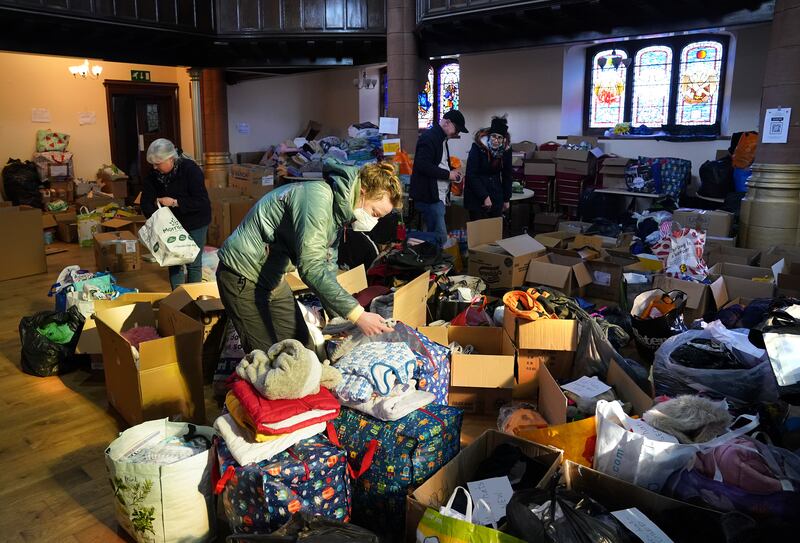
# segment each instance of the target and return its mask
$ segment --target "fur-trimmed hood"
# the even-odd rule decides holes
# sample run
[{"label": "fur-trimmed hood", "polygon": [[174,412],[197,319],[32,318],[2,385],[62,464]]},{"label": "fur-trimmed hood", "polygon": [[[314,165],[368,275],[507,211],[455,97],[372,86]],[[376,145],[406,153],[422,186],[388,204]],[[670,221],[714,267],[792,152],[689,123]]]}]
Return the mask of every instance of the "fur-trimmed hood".
[{"label": "fur-trimmed hood", "polygon": [[[479,129],[476,133],[475,132],[474,141],[482,150],[489,151],[488,146],[486,140],[491,132],[489,127]],[[504,143],[503,152],[507,151],[511,147],[510,140],[510,133],[504,139]]]}]

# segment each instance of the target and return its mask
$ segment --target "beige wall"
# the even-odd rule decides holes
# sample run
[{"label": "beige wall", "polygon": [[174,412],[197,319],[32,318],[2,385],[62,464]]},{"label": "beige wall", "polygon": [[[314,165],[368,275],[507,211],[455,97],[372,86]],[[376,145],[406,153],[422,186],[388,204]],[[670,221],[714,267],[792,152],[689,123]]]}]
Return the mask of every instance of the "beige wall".
[{"label": "beige wall", "polygon": [[[53,130],[68,133],[71,137],[69,151],[73,152],[76,175],[85,178],[93,178],[97,169],[103,164],[111,162],[107,108],[103,79],[130,80],[130,69],[150,70],[152,82],[175,83],[179,84],[179,102],[182,146],[188,153],[193,154],[193,137],[189,80],[186,68],[131,64],[97,61],[104,69],[100,79],[75,79],[68,73],[68,67],[80,63],[84,59],[0,52],[0,160],[5,163],[8,157],[30,159],[35,150],[35,137],[37,130],[49,128]],[[51,118],[51,123],[32,123],[31,108],[48,108]],[[96,124],[79,126],[78,114],[85,111],[95,111]]]}]

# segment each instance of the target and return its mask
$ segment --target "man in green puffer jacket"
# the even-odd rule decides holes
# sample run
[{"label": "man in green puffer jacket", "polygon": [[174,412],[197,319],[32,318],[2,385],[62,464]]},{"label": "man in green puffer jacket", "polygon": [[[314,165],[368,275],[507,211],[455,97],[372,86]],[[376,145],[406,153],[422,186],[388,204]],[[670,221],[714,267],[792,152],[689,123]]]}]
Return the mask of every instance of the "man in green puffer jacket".
[{"label": "man in green puffer jacket", "polygon": [[275,342],[292,338],[308,343],[307,329],[284,274],[295,266],[301,278],[318,296],[326,310],[346,318],[357,325],[366,335],[373,335],[390,330],[379,315],[367,312],[337,282],[337,250],[335,244],[339,231],[349,224],[354,230],[367,231],[402,202],[402,186],[389,163],[369,164],[359,169],[328,160],[324,166],[325,181],[308,181],[286,185],[274,190],[259,200],[219,250],[218,285],[222,301],[240,336],[245,353],[258,348],[265,351]]}]

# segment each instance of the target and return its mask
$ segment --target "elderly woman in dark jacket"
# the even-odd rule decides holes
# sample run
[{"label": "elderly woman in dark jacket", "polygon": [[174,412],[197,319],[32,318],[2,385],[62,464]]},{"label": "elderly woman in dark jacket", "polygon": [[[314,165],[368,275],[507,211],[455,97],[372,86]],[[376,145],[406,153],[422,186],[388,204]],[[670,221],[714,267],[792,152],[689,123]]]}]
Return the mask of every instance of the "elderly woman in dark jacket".
[{"label": "elderly woman in dark jacket", "polygon": [[504,117],[493,117],[490,127],[478,131],[468,156],[464,192],[464,207],[468,210],[470,220],[475,220],[501,216],[503,212],[508,209],[512,193],[511,165],[512,161],[511,150],[507,121]]}]

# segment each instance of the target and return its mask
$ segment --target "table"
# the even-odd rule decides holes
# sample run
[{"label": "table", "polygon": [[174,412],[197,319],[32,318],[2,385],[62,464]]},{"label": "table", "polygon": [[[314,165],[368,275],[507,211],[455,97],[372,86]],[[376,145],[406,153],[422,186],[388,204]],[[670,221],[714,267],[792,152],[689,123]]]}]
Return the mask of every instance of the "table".
[{"label": "table", "polygon": [[[530,208],[531,201],[535,194],[533,190],[523,188],[523,193],[513,193],[510,200],[508,212],[503,214],[505,224],[510,235],[516,235],[524,233],[532,229],[528,223],[533,214]],[[520,221],[512,221],[512,217],[516,217],[517,213],[513,211],[520,205],[524,205],[528,206],[528,213],[524,215],[528,220],[522,225],[516,224]],[[463,207],[463,196],[455,196],[451,195],[451,205]],[[458,226],[448,224],[448,228]]]},{"label": "table", "polygon": [[[654,193],[640,193],[619,189],[603,188],[605,189],[595,189],[593,193],[600,194],[608,194],[612,195],[623,196],[630,199],[627,203],[626,208],[635,208],[636,211],[643,211],[647,208],[646,199],[656,199],[665,196],[664,194]],[[646,200],[641,200],[643,198]]]},{"label": "table", "polygon": [[523,193],[512,193],[510,202],[515,202],[529,199],[534,197],[534,191],[530,189],[523,188]]}]

